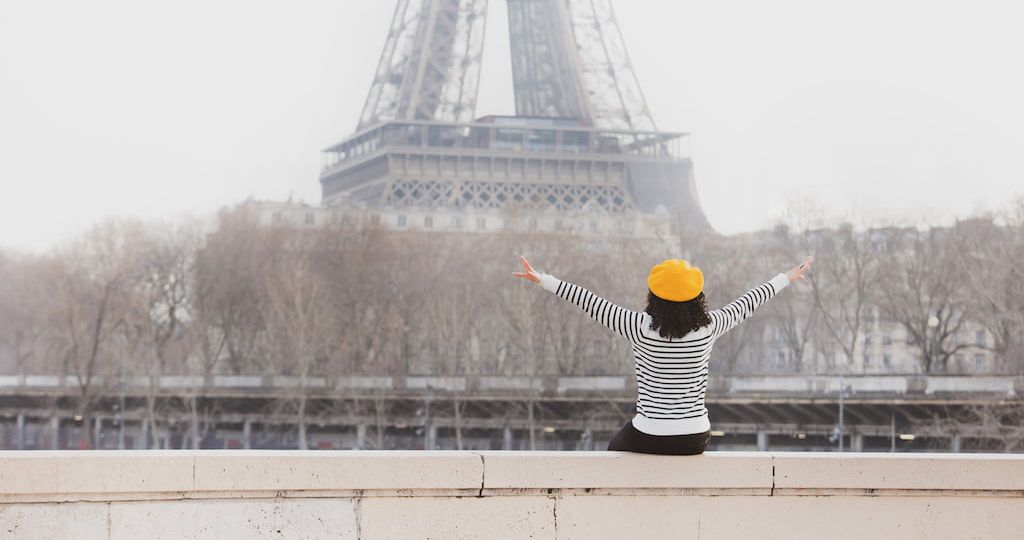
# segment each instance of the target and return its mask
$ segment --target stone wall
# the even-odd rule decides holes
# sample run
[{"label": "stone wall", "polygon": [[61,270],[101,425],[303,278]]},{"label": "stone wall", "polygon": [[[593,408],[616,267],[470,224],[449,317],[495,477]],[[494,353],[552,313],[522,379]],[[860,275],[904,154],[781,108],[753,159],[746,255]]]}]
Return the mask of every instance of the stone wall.
[{"label": "stone wall", "polygon": [[1024,455],[976,454],[709,452],[699,456],[656,456],[615,452],[299,451],[37,451],[0,453],[0,537],[7,539],[48,538],[120,539],[129,538],[487,539],[698,539],[846,539],[881,538],[1018,539],[1024,537]]}]

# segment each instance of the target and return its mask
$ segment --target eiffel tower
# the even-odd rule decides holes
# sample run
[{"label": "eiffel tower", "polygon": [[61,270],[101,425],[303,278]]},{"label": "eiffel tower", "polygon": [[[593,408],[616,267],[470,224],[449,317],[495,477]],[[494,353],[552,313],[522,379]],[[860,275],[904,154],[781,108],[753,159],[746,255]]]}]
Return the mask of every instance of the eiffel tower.
[{"label": "eiffel tower", "polygon": [[574,212],[597,211],[613,216],[631,213],[667,215],[674,228],[700,232],[711,230],[697,198],[687,134],[658,131],[629,59],[610,0],[507,0],[516,116],[475,116],[488,0],[398,0],[389,33],[355,133],[324,151],[324,166],[320,179],[324,207],[348,200],[389,208],[408,206],[440,210],[475,209]]}]

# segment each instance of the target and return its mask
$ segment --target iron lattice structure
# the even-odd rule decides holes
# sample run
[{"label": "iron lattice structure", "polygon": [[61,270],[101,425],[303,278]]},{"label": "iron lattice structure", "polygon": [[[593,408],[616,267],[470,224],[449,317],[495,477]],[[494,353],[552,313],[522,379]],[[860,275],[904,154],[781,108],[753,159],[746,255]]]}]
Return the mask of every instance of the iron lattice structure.
[{"label": "iron lattice structure", "polygon": [[390,30],[370,91],[360,118],[359,129],[384,121],[429,119],[462,122],[471,120],[475,111],[488,0],[398,0]]},{"label": "iron lattice structure", "polygon": [[508,0],[511,49],[517,114],[521,116],[563,117],[583,118],[587,124],[602,128],[642,131],[657,131],[634,71],[610,0]]},{"label": "iron lattice structure", "polygon": [[395,206],[460,207],[487,208],[512,208],[536,210],[552,209],[565,211],[570,210],[586,210],[589,204],[611,212],[618,212],[632,209],[631,203],[620,188],[613,186],[573,186],[553,184],[466,182],[458,186],[451,182],[428,180],[399,180],[392,184],[386,196],[386,202]]},{"label": "iron lattice structure", "polygon": [[610,0],[507,0],[516,117],[475,117],[488,4],[488,0],[398,0],[390,29],[355,135],[327,149],[321,179],[324,203],[329,205],[342,196],[376,205],[410,205],[431,208],[521,208],[529,210],[628,212],[667,212],[681,227],[710,230],[698,200],[684,133],[658,132],[636,77]]}]

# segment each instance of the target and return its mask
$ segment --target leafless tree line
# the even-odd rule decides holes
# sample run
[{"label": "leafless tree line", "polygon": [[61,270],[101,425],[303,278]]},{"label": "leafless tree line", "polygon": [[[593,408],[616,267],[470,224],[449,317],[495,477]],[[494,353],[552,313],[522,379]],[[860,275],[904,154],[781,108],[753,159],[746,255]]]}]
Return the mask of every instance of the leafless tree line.
[{"label": "leafless tree line", "polygon": [[[128,376],[152,381],[146,415],[153,426],[160,415],[155,384],[160,375],[266,374],[291,375],[304,382],[309,376],[418,374],[569,375],[629,374],[632,369],[628,346],[565,302],[513,276],[519,254],[526,254],[537,268],[590,289],[616,303],[637,310],[645,308],[647,270],[662,259],[685,256],[704,270],[709,306],[717,307],[811,253],[817,258],[810,279],[785,293],[718,343],[712,369],[722,373],[743,369],[739,359],[763,356],[768,331],[795,360],[794,372],[820,371],[819,358],[843,359],[823,369],[851,367],[872,312],[906,331],[906,343],[917,350],[922,372],[944,372],[955,353],[975,343],[961,337],[966,323],[981,325],[994,339],[983,345],[994,353],[1000,373],[1024,373],[1024,199],[1009,209],[934,228],[780,226],[760,233],[737,235],[680,235],[670,245],[619,238],[518,230],[479,234],[432,231],[396,231],[368,222],[311,228],[261,227],[245,205],[220,212],[212,235],[198,221],[164,224],[124,221],[105,221],[71,242],[39,255],[0,252],[0,373],[56,374],[74,377],[79,413],[88,422],[99,398]],[[300,387],[292,397],[275,406],[302,419],[311,414]],[[200,411],[197,397],[184,388],[182,402],[196,425],[217,411]]]}]

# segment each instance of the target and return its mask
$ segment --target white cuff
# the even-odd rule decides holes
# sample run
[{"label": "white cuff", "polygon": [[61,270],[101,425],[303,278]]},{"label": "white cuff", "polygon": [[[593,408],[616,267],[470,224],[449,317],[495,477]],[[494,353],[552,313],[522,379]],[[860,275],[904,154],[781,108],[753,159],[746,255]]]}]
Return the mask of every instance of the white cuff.
[{"label": "white cuff", "polygon": [[788,277],[785,273],[779,273],[768,282],[774,287],[776,294],[790,284],[790,281]]},{"label": "white cuff", "polygon": [[556,292],[561,280],[547,273],[539,272],[540,284],[544,289],[554,293]]}]

